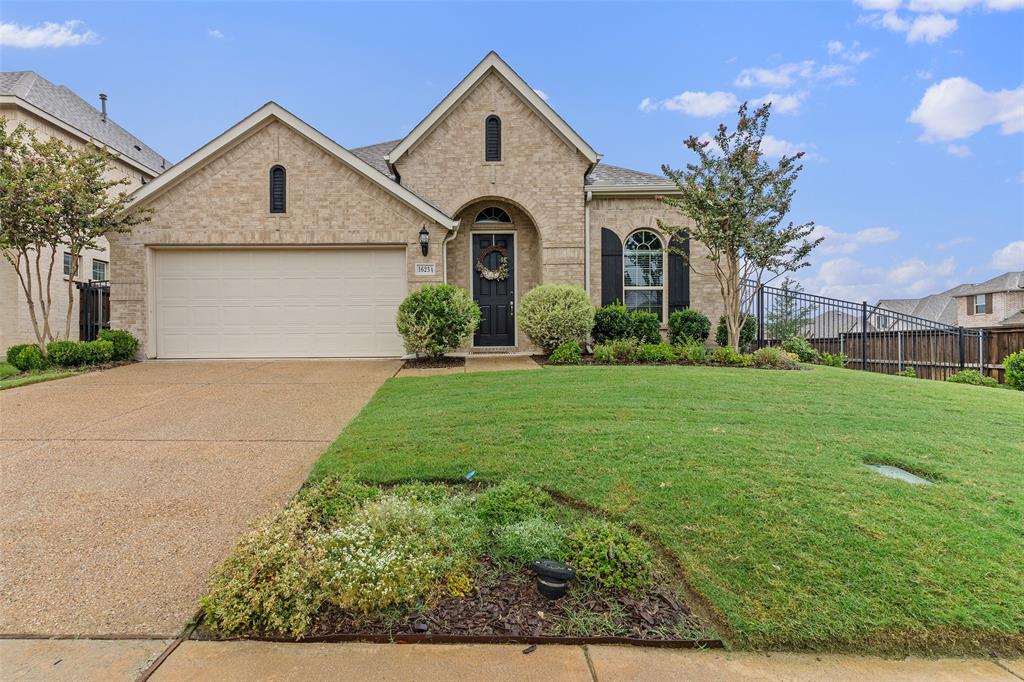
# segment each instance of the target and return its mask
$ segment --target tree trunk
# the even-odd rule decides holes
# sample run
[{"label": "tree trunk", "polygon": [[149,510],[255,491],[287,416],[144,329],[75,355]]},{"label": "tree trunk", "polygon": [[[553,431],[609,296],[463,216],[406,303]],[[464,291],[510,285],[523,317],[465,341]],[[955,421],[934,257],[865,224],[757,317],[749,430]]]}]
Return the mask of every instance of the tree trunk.
[{"label": "tree trunk", "polygon": [[742,312],[741,297],[741,284],[739,280],[739,261],[738,254],[728,254],[723,257],[726,262],[724,287],[723,287],[726,324],[728,340],[728,345],[738,352],[739,348]]},{"label": "tree trunk", "polygon": [[[27,252],[19,251],[14,267],[23,291],[26,297],[26,301],[29,309],[29,313],[37,343],[44,356],[46,344],[42,331],[40,328],[33,296],[32,283],[31,260]],[[24,270],[21,266],[22,258],[24,258]]]},{"label": "tree trunk", "polygon": [[80,259],[79,254],[72,252],[71,257],[71,270],[68,281],[68,303],[65,323],[64,336],[65,339],[70,339],[70,333],[73,314],[75,279],[77,275]]}]

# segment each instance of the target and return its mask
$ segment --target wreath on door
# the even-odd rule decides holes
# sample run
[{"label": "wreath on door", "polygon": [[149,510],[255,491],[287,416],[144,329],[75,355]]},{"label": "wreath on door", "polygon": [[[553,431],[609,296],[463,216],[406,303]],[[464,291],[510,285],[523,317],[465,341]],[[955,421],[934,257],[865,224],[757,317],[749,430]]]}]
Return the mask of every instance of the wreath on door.
[{"label": "wreath on door", "polygon": [[[507,279],[509,275],[509,260],[506,248],[495,245],[492,245],[483,250],[478,257],[475,267],[476,271],[486,280],[493,281],[503,281]],[[493,270],[487,267],[486,263],[487,257],[496,252],[500,256],[497,270]]]}]

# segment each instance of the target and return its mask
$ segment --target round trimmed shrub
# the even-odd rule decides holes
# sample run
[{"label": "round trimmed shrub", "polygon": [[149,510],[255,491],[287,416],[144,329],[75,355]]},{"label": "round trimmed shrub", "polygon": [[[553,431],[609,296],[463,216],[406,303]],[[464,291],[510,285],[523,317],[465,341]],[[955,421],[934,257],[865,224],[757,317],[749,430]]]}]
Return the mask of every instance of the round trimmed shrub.
[{"label": "round trimmed shrub", "polygon": [[974,385],[990,387],[999,387],[998,381],[987,375],[982,375],[978,370],[966,369],[955,373],[947,378],[948,382]]},{"label": "round trimmed shrub", "polygon": [[16,344],[8,348],[6,354],[6,362],[21,371],[27,371],[22,367],[20,365],[20,355],[24,349],[25,349],[36,344]]},{"label": "round trimmed shrub", "polygon": [[656,344],[645,344],[640,347],[638,353],[638,361],[649,363],[670,363],[676,361],[678,357],[673,347],[666,343],[658,343]]},{"label": "round trimmed shrub", "polygon": [[407,296],[399,308],[396,324],[399,334],[403,337],[405,350],[418,356],[441,357],[466,343],[480,322],[480,310],[467,291],[449,284],[426,285]]},{"label": "round trimmed shrub", "polygon": [[99,340],[83,342],[78,343],[82,363],[87,365],[100,364],[111,361],[113,357],[113,343],[109,341]]},{"label": "round trimmed shrub", "polygon": [[82,363],[81,344],[77,342],[68,340],[59,340],[51,342],[47,345],[47,356],[50,362],[62,367],[69,367],[76,366]]},{"label": "round trimmed shrub", "polygon": [[637,589],[650,584],[653,565],[653,550],[650,544],[620,525],[599,519],[588,519],[575,525],[567,534],[567,563],[575,568],[579,577],[584,580],[591,580],[607,588]]},{"label": "round trimmed shrub", "polygon": [[520,307],[519,323],[524,332],[540,347],[549,354],[563,344],[571,342],[584,343],[593,326],[594,310],[584,289],[568,285],[541,285],[531,290],[523,297]]},{"label": "round trimmed shrub", "polygon": [[125,330],[101,329],[98,335],[99,340],[110,341],[113,345],[113,360],[128,360],[133,358],[139,346],[139,342],[137,338],[129,332]]},{"label": "round trimmed shrub", "polygon": [[1003,365],[1005,372],[1005,384],[1018,390],[1024,391],[1024,349],[1006,356],[1003,361]]},{"label": "round trimmed shrub", "polygon": [[617,302],[596,309],[594,316],[592,334],[595,344],[603,344],[607,342],[629,338],[632,330],[632,318],[626,306]]},{"label": "round trimmed shrub", "polygon": [[22,347],[12,363],[15,367],[22,371],[36,371],[44,369],[47,365],[47,361],[38,346],[31,344],[27,344]]},{"label": "round trimmed shrub", "polygon": [[807,339],[801,336],[795,335],[785,340],[781,345],[784,350],[797,356],[800,362],[813,363],[819,361],[819,354],[817,350],[811,346]]},{"label": "round trimmed shrub", "polygon": [[640,310],[632,311],[631,318],[631,330],[630,337],[635,339],[641,344],[656,344],[661,343],[662,339],[660,332],[661,323],[660,318],[657,314],[648,311]]},{"label": "round trimmed shrub", "polygon": [[703,344],[710,335],[711,323],[707,316],[700,312],[691,308],[674,311],[669,317],[668,330],[670,344],[684,344],[695,341]]},{"label": "round trimmed shrub", "polygon": [[582,350],[581,345],[577,342],[570,342],[561,345],[552,352],[548,358],[548,364],[555,365],[578,365],[582,364]]},{"label": "round trimmed shrub", "polygon": [[[753,315],[748,315],[744,319],[739,336],[739,349],[742,352],[749,348],[754,342],[757,332],[758,323],[756,319]],[[718,346],[726,346],[728,343],[728,331],[726,323],[726,319],[723,314],[720,318],[716,331],[716,342]]]}]

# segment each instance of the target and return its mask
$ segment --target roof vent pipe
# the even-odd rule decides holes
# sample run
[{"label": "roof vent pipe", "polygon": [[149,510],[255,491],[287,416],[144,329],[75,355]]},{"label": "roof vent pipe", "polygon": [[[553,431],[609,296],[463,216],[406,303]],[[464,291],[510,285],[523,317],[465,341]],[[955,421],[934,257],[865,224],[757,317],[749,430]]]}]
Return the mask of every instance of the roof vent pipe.
[{"label": "roof vent pipe", "polygon": [[105,123],[107,120],[107,105],[106,107],[107,99],[107,95],[103,93],[100,93],[99,96],[101,103],[101,120]]}]

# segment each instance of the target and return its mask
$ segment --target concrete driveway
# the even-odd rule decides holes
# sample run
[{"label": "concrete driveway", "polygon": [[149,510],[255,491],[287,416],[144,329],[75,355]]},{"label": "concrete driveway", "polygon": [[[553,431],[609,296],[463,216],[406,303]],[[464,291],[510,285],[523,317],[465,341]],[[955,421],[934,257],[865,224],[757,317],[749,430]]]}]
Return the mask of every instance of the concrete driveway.
[{"label": "concrete driveway", "polygon": [[169,636],[177,634],[196,608],[207,577],[245,530],[248,522],[285,501],[298,488],[316,459],[383,382],[400,368],[400,360],[290,360],[286,361],[153,361],[0,392],[0,621],[0,634]]}]

